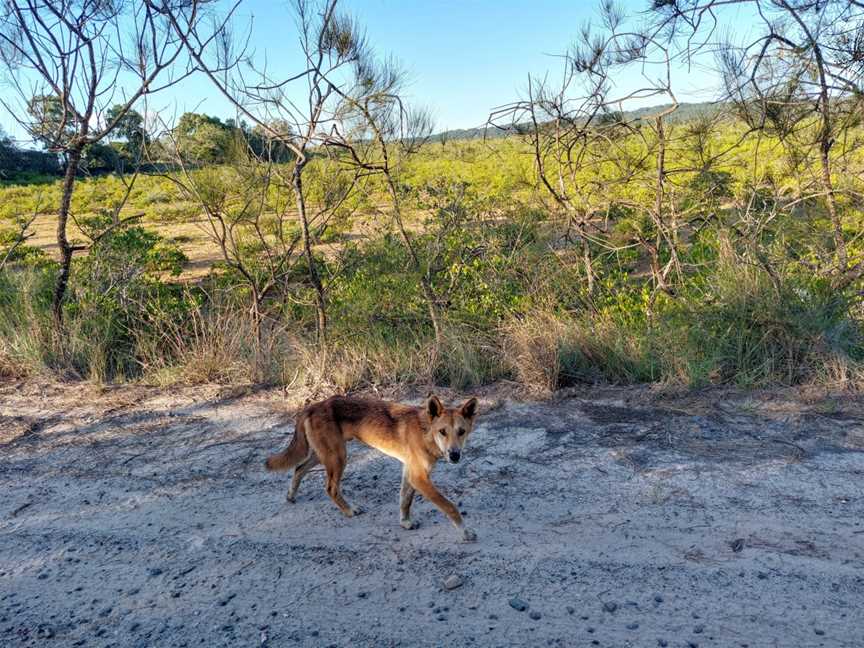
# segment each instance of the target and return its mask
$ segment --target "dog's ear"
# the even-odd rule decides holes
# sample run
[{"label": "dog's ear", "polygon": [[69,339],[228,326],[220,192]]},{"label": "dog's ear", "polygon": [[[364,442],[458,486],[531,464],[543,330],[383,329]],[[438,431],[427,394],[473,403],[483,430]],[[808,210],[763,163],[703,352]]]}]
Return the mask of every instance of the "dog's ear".
[{"label": "dog's ear", "polygon": [[444,408],[438,397],[433,393],[429,393],[425,403],[425,407],[430,419],[435,419],[443,413]]},{"label": "dog's ear", "polygon": [[460,406],[459,412],[462,417],[466,419],[472,419],[476,414],[478,402],[476,397],[473,397]]}]

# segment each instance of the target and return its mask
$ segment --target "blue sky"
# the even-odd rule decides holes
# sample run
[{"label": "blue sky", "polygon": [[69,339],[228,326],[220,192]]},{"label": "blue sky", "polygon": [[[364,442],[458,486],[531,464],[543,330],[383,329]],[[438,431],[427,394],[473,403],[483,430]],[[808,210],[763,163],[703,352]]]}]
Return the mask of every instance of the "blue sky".
[{"label": "blue sky", "polygon": [[[431,109],[438,130],[480,126],[489,114],[490,109],[516,99],[525,87],[528,74],[553,73],[562,66],[555,56],[566,50],[585,22],[597,19],[597,0],[343,0],[340,4],[364,25],[377,53],[394,55],[410,73],[409,98]],[[238,14],[241,22],[251,24],[251,45],[259,62],[266,56],[270,68],[289,74],[300,69],[296,30],[287,2],[278,0],[245,0]],[[235,115],[232,107],[202,78],[190,79],[151,100],[148,110],[167,109],[177,115],[190,109],[225,118]],[[716,78],[707,70],[676,70],[673,79],[679,101],[705,101],[715,97]],[[628,0],[622,3],[628,13],[637,14],[649,4],[648,0]],[[0,125],[8,134],[21,134],[8,116],[0,114]],[[635,84],[639,73],[635,69],[619,80],[622,87]],[[661,103],[656,98],[642,104]]]},{"label": "blue sky", "polygon": [[[597,0],[341,0],[340,6],[359,19],[379,54],[393,54],[409,72],[411,99],[431,109],[438,130],[473,127],[483,124],[492,108],[516,99],[526,86],[528,74],[540,75],[559,70],[562,64],[556,56],[565,51],[587,21],[597,22]],[[278,60],[297,60],[292,19],[287,3],[270,0],[245,0],[241,13],[246,21],[252,16],[252,43],[259,57],[265,49],[271,66]],[[703,70],[676,70],[675,77],[679,101],[704,101],[714,99],[715,76]],[[629,14],[637,15],[649,5],[649,0],[626,0],[622,5]],[[637,83],[638,71],[633,70],[629,79],[621,79],[622,86]],[[208,94],[207,87],[201,87],[200,94]],[[206,106],[222,104],[219,100]]]}]

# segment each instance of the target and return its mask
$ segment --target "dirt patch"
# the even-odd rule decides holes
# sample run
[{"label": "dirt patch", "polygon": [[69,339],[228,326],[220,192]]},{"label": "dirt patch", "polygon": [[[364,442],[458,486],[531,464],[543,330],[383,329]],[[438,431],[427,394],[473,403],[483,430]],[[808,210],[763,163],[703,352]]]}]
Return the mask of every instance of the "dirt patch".
[{"label": "dirt patch", "polygon": [[461,545],[444,517],[425,501],[414,505],[421,529],[407,532],[398,527],[399,464],[373,451],[354,446],[345,481],[346,493],[368,513],[345,520],[325,495],[319,471],[307,477],[295,505],[284,503],[288,477],[264,473],[261,460],[290,436],[292,404],[280,392],[204,387],[164,391],[138,386],[101,390],[86,385],[24,382],[0,385],[0,626],[3,646],[465,646],[861,646],[860,612],[864,599],[864,408],[859,400],[803,400],[793,393],[751,394],[711,392],[670,397],[643,389],[572,390],[568,397],[541,404],[501,400],[502,390],[481,393],[484,409],[464,462],[436,470],[435,481],[461,507],[480,540]]}]

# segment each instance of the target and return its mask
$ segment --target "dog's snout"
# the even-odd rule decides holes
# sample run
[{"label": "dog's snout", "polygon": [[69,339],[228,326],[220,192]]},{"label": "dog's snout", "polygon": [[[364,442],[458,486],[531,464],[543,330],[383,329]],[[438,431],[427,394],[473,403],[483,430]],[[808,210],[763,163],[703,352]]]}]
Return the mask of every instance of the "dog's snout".
[{"label": "dog's snout", "polygon": [[452,463],[458,463],[461,457],[461,452],[457,449],[451,449],[449,452],[449,458]]}]

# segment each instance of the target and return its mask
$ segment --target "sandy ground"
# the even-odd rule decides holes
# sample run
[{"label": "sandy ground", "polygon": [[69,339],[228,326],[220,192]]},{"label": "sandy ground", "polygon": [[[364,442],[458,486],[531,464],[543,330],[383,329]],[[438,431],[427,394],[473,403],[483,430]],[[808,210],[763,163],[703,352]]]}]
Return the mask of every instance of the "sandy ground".
[{"label": "sandy ground", "polygon": [[[224,260],[222,254],[212,235],[212,229],[205,217],[180,221],[164,222],[153,218],[153,213],[129,207],[127,215],[124,211],[124,217],[143,212],[149,217],[135,223],[153,231],[178,245],[188,259],[179,277],[170,279],[176,281],[190,281],[199,280],[208,275],[213,265]],[[56,238],[57,216],[52,213],[44,213],[37,216],[31,228],[32,237],[27,240],[28,244],[39,248],[55,260],[60,258]],[[373,231],[381,219],[373,213],[368,215],[357,215],[352,223],[352,233],[344,234],[342,238],[356,240]],[[74,222],[69,224],[68,235],[71,241],[86,244],[88,240]],[[336,242],[315,244],[315,249],[327,256],[335,256],[340,247]],[[409,212],[409,229],[416,223],[421,221],[418,213]],[[86,254],[86,250],[77,254]]]},{"label": "sandy ground", "polygon": [[[152,230],[178,244],[189,260],[185,266],[180,278],[186,280],[200,279],[207,274],[214,263],[222,260],[219,249],[208,234],[208,226],[205,219],[168,223],[152,222],[145,220],[140,223],[146,228]],[[54,259],[59,259],[59,254],[56,239],[56,214],[39,214],[32,226],[32,236],[27,243],[41,249]],[[70,223],[68,235],[71,240],[85,243],[89,241],[74,223]],[[138,213],[142,210],[130,209],[130,213]]]},{"label": "sandy ground", "polygon": [[[309,475],[294,506],[284,501],[289,476],[263,472],[262,458],[285,443],[293,427],[283,394],[203,387],[164,391],[138,386],[101,390],[84,385],[30,382],[0,384],[0,646],[55,646],[863,646],[864,633],[864,405],[855,399],[803,400],[790,394],[745,395],[723,391],[671,397],[640,389],[585,390],[542,404],[501,399],[501,391],[481,394],[483,410],[463,463],[439,466],[434,479],[459,504],[480,540],[463,545],[440,513],[422,500],[413,507],[421,529],[407,532],[398,526],[399,464],[370,450],[355,446],[344,484],[348,498],[367,510],[360,518],[344,519],[325,495],[320,472]],[[442,583],[454,574],[462,584],[449,591]]]}]

